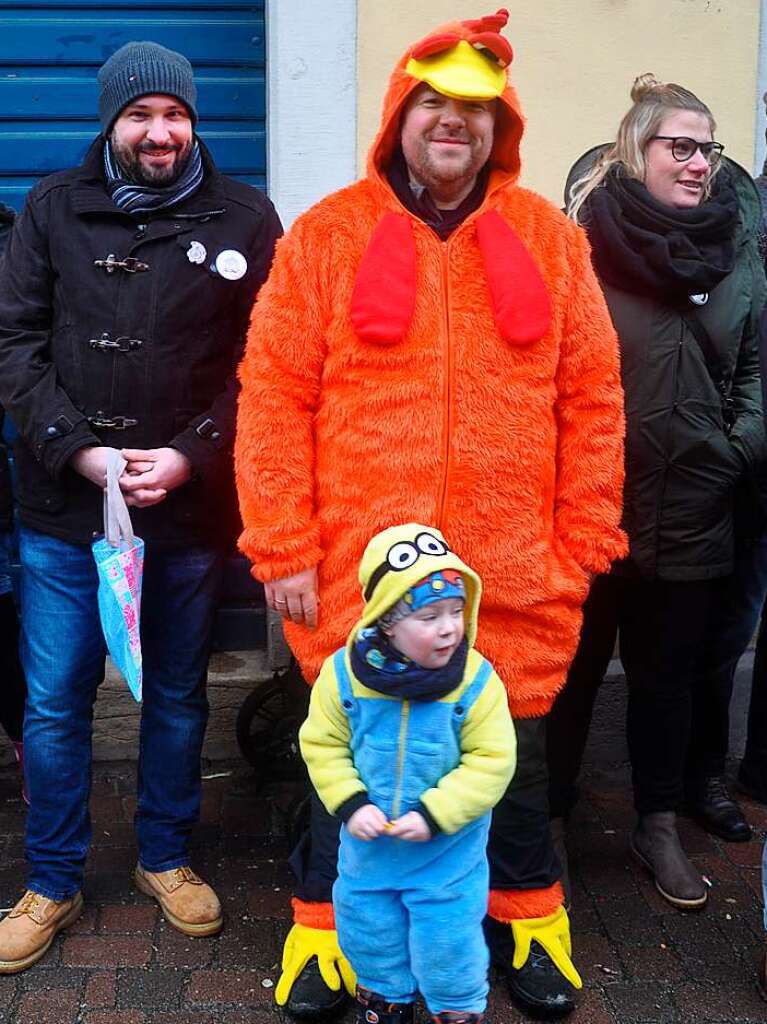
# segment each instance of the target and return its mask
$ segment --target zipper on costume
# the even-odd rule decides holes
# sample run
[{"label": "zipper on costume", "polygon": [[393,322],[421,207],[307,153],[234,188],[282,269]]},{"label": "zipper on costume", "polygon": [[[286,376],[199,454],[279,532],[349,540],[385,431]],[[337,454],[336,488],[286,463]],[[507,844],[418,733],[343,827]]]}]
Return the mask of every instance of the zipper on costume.
[{"label": "zipper on costume", "polygon": [[452,408],[453,390],[453,354],[450,333],[450,301],[449,256],[450,239],[441,243],[441,273],[442,285],[441,292],[444,339],[443,349],[444,355],[443,420],[442,450],[441,454],[443,469],[437,504],[436,524],[439,528],[443,528],[449,478],[451,467],[451,451],[453,427],[453,412]]},{"label": "zipper on costume", "polygon": [[407,735],[410,709],[410,702],[405,699],[402,703],[401,719],[399,735],[397,764],[396,775],[396,782],[391,814],[392,820],[396,820],[399,814],[401,799],[402,781],[404,768],[405,748],[405,744]]}]

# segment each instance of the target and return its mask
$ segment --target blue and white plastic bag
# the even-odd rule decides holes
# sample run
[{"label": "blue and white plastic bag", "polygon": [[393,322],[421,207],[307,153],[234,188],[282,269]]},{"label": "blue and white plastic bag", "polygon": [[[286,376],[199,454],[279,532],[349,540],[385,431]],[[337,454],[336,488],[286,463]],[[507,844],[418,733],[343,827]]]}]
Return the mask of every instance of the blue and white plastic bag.
[{"label": "blue and white plastic bag", "polygon": [[98,601],[101,624],[109,654],[126,681],[136,701],[142,700],[142,656],[140,636],[140,615],[144,554],[144,542],[134,535],[129,511],[119,484],[119,478],[127,464],[117,449],[110,449],[107,464],[107,485],[104,495],[104,537],[91,545],[99,576]]}]

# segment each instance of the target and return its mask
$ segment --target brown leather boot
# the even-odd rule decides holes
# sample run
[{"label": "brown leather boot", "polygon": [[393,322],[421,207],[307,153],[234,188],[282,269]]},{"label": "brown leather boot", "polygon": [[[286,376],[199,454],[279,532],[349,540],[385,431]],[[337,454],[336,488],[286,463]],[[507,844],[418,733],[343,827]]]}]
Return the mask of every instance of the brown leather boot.
[{"label": "brown leather boot", "polygon": [[83,912],[83,896],[78,892],[71,898],[61,901],[52,900],[28,889],[15,907],[0,923],[0,974],[11,974],[25,970],[42,958],[50,947],[56,934],[76,921]]},{"label": "brown leather boot", "polygon": [[700,874],[689,861],[681,846],[676,827],[676,814],[672,812],[657,812],[641,816],[631,839],[631,849],[635,856],[654,877],[656,888],[665,899],[680,909],[692,910],[702,908],[706,903],[708,894],[705,884]]},{"label": "brown leather boot", "polygon": [[187,866],[156,873],[147,871],[138,864],[135,871],[135,882],[140,891],[156,900],[160,905],[164,916],[173,927],[189,936],[209,936],[219,932],[223,923],[222,909],[214,890],[201,879]]}]

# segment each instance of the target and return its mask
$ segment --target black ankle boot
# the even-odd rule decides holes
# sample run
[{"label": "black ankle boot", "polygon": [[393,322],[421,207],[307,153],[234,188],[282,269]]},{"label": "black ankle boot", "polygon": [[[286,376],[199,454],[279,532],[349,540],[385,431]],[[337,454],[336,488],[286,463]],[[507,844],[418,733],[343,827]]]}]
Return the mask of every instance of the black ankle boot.
[{"label": "black ankle boot", "polygon": [[414,1003],[390,1003],[377,993],[358,986],[356,997],[357,1007],[356,1018],[356,1024],[414,1024],[414,1016],[415,1008]]},{"label": "black ankle boot", "polygon": [[347,1000],[346,991],[342,983],[338,991],[331,990],[326,984],[321,975],[316,957],[312,957],[295,980],[289,995],[285,1008],[291,1016],[302,1019],[320,1019],[340,1014],[343,1010]]},{"label": "black ankle boot", "polygon": [[512,965],[515,945],[511,926],[487,917],[482,924],[493,964],[505,977],[510,995],[515,1004],[528,1014],[540,1019],[552,1019],[564,1016],[575,1009],[575,989],[559,971],[543,948],[535,940],[531,944],[529,957],[521,968],[515,969]]},{"label": "black ankle boot", "polygon": [[724,777],[714,776],[700,780],[688,796],[688,807],[693,818],[707,831],[731,842],[744,842],[752,839],[752,831],[738,803],[729,794]]}]

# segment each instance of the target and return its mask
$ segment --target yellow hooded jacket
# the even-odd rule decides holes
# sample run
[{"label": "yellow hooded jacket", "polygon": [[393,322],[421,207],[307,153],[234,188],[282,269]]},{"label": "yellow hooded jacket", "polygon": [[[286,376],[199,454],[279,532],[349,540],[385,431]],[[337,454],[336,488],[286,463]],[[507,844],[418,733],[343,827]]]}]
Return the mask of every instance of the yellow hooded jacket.
[{"label": "yellow hooded jacket", "polygon": [[[481,586],[478,576],[448,548],[440,531],[414,523],[384,530],[369,543],[361,564],[359,578],[367,597],[364,612],[351,632],[342,656],[355,700],[393,701],[399,705],[399,715],[380,716],[377,721],[389,723],[391,748],[396,754],[389,763],[393,777],[391,805],[380,808],[393,818],[414,807],[402,806],[403,781],[411,768],[413,750],[418,759],[420,738],[412,727],[411,702],[369,689],[353,676],[349,653],[360,630],[376,621],[416,583],[436,570],[455,569],[463,575],[468,596],[464,612],[469,650],[464,677],[458,687],[432,704],[442,705],[438,712],[461,711],[460,702],[479,673],[487,673],[485,685],[466,713],[460,727],[460,761],[433,786],[418,795],[421,808],[440,830],[451,835],[491,810],[503,795],[513,775],[516,763],[516,740],[504,686],[488,662],[474,648]],[[339,681],[334,657],[326,659],[311,695],[309,715],[300,732],[300,746],[314,787],[327,810],[347,820],[356,809],[369,801],[366,785],[356,767],[351,748],[352,729],[339,692]],[[390,567],[391,553],[403,554],[408,564],[404,569]],[[419,701],[419,714],[424,715],[424,705]],[[383,736],[377,734],[373,739],[380,744]]]}]

